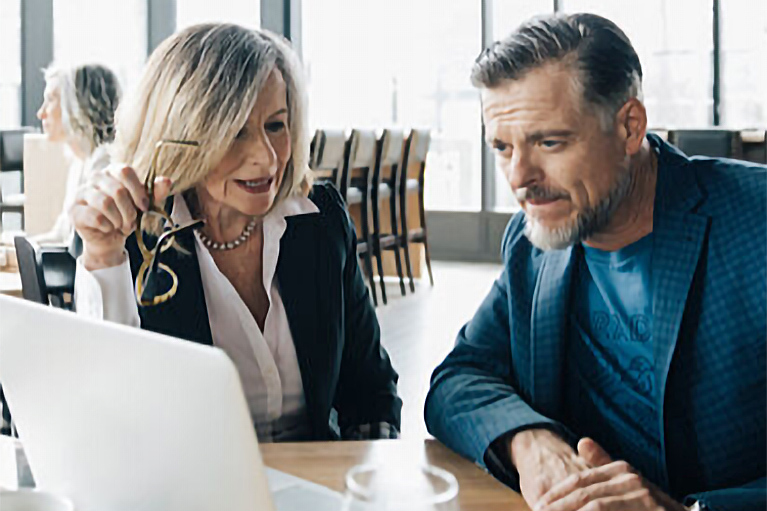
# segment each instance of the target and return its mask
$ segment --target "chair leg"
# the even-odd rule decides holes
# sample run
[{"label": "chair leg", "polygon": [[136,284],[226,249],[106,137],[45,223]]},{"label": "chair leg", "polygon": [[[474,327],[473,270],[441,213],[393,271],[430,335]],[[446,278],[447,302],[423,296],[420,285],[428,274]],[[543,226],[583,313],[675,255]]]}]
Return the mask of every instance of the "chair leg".
[{"label": "chair leg", "polygon": [[424,246],[426,263],[430,281],[432,288],[434,285],[434,281],[432,271],[430,256],[428,241],[427,240],[426,231],[424,231],[424,240],[423,244]]},{"label": "chair leg", "polygon": [[373,268],[372,263],[371,252],[368,244],[368,250],[362,253],[363,260],[365,267],[365,273],[367,273],[371,295],[375,306],[378,306],[378,301],[376,288],[373,273]]},{"label": "chair leg", "polygon": [[[433,286],[434,282],[432,273],[430,256],[425,216],[424,191],[424,187],[423,178],[421,177],[419,185],[419,210],[421,227],[423,235],[423,242],[427,267],[431,286]],[[423,172],[421,172],[421,176],[423,176]]]},{"label": "chair leg", "polygon": [[401,239],[399,235],[398,218],[398,192],[393,188],[390,198],[390,221],[392,233],[396,240],[396,242],[393,248],[397,272],[399,278],[400,288],[402,296],[406,296],[406,291],[402,266],[400,249],[401,243]]},{"label": "chair leg", "polygon": [[370,251],[366,250],[368,251],[362,252],[356,255],[361,259],[362,265],[362,273],[364,273],[368,280],[368,286],[370,289],[370,295],[373,300],[373,305],[378,306],[378,296],[376,292],[375,286],[375,282],[372,277],[373,273],[373,263],[370,258]]},{"label": "chair leg", "polygon": [[363,194],[363,199],[360,205],[361,229],[363,238],[367,247],[363,254],[366,271],[368,278],[371,294],[373,298],[374,305],[377,306],[378,302],[377,293],[374,279],[371,252],[373,251],[368,221],[368,198],[366,194]]},{"label": "chair leg", "polygon": [[379,276],[379,280],[381,291],[382,301],[385,306],[387,303],[387,299],[384,278],[384,274],[382,260],[382,251],[380,245],[380,238],[381,234],[380,223],[380,213],[378,195],[379,194],[373,193],[371,203],[373,218],[372,249],[376,258],[377,267]]},{"label": "chair leg", "polygon": [[414,280],[412,272],[409,248],[407,216],[407,198],[404,189],[400,195],[400,212],[401,228],[402,232],[401,237],[407,273],[411,292],[415,292]]}]

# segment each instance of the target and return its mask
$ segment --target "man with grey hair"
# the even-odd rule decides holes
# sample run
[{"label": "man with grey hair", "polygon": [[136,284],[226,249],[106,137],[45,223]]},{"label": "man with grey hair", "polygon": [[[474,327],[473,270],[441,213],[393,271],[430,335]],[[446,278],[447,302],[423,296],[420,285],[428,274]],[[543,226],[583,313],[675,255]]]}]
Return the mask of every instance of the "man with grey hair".
[{"label": "man with grey hair", "polygon": [[647,117],[641,94],[642,68],[630,41],[614,23],[593,14],[575,14],[534,19],[481,53],[471,77],[481,93],[486,137],[523,210],[510,221],[503,242],[504,271],[471,321],[460,331],[455,348],[434,372],[425,411],[428,429],[449,447],[488,468],[495,476],[519,490],[535,510],[763,510],[767,502],[765,483],[767,300],[767,168],[730,160],[690,157],[647,131]]}]

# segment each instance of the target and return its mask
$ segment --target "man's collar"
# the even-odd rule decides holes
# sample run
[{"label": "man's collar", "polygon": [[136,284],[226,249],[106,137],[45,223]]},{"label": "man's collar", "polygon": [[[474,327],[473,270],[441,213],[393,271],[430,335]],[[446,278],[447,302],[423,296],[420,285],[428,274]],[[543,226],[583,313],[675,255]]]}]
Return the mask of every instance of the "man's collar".
[{"label": "man's collar", "polygon": [[654,134],[648,133],[646,138],[657,155],[658,162],[655,204],[656,213],[670,210],[687,212],[696,207],[704,197],[699,186],[695,173],[689,168],[691,161],[687,156],[678,149]]}]

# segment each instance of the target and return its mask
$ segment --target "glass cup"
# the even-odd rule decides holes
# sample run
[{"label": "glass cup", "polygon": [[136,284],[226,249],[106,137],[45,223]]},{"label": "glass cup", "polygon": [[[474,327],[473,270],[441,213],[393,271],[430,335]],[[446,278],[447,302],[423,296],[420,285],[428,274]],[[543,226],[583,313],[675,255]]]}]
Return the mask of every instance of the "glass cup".
[{"label": "glass cup", "polygon": [[0,489],[11,490],[19,488],[33,488],[35,485],[28,462],[21,443],[18,438],[0,435]]},{"label": "glass cup", "polygon": [[345,511],[450,511],[458,509],[457,497],[459,488],[457,480],[450,472],[429,464],[410,466],[387,466],[372,464],[356,465],[346,473]]},{"label": "glass cup", "polygon": [[46,492],[42,492],[32,489],[21,489],[14,491],[10,491],[0,490],[0,508],[4,511],[74,511],[74,507],[71,501],[62,497]]}]

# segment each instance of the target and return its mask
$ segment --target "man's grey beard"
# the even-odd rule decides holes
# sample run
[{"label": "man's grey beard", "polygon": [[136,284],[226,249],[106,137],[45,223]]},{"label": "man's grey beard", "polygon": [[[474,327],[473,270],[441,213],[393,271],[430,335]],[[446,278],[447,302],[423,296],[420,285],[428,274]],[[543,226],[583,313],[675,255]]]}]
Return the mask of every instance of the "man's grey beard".
[{"label": "man's grey beard", "polygon": [[575,219],[562,226],[552,229],[547,228],[540,224],[530,215],[526,215],[525,235],[534,246],[543,250],[560,250],[584,241],[605,228],[609,223],[616,209],[630,192],[632,182],[630,169],[626,169],[621,172],[615,185],[608,195],[595,206],[579,213]]}]

